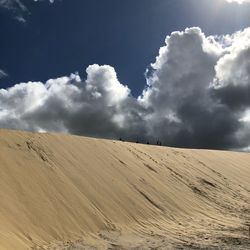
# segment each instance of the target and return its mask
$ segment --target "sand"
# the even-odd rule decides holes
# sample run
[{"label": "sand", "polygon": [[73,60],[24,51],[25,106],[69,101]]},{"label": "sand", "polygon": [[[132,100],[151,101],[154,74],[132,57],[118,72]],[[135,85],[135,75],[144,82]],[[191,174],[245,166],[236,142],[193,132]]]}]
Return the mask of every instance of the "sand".
[{"label": "sand", "polygon": [[182,149],[136,144],[125,142],[56,134],[43,134],[4,130],[0,130],[0,249],[142,249],[250,249],[250,238],[247,225],[250,221],[250,154],[238,152]]}]

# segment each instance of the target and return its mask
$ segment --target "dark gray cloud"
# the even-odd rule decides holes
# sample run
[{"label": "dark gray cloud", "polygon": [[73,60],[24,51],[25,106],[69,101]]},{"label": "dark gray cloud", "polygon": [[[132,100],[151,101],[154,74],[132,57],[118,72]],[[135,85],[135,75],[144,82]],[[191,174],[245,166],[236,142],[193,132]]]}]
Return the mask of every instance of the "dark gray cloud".
[{"label": "dark gray cloud", "polygon": [[185,147],[227,149],[247,149],[250,145],[250,103],[249,99],[250,77],[250,29],[221,37],[206,37],[199,28],[189,28],[182,32],[174,32],[166,38],[166,43],[159,51],[159,55],[148,71],[146,79],[148,84],[139,98],[131,96],[129,87],[119,82],[114,68],[107,65],[92,65],[87,68],[87,78],[82,80],[78,74],[49,80],[45,83],[39,82],[20,83],[8,89],[0,89],[0,127],[40,131],[53,131],[109,138],[117,138],[122,137],[129,140],[139,140],[143,142],[160,140],[167,145]]},{"label": "dark gray cloud", "polygon": [[[155,63],[152,66],[153,72],[148,79],[148,85],[140,99],[141,103],[148,107],[153,107],[155,110],[148,120],[150,128],[169,145],[202,148],[240,148],[247,147],[250,143],[250,138],[245,129],[245,123],[242,123],[241,119],[245,111],[250,107],[249,96],[250,77],[248,63],[250,59],[248,53],[250,46],[248,37],[250,29],[232,35],[215,39],[214,37],[206,37],[199,28],[185,29],[185,32],[174,32],[166,40],[166,46],[161,48]],[[246,136],[239,136],[239,131]],[[168,125],[171,120],[171,126]]]},{"label": "dark gray cloud", "polygon": [[225,56],[221,58],[216,66],[216,76],[213,83],[214,88],[212,93],[216,97],[220,99],[221,103],[225,104],[233,110],[244,110],[250,106],[250,47],[248,39],[250,38],[250,36],[247,32],[239,34],[234,39],[235,46],[233,44],[230,51]]}]

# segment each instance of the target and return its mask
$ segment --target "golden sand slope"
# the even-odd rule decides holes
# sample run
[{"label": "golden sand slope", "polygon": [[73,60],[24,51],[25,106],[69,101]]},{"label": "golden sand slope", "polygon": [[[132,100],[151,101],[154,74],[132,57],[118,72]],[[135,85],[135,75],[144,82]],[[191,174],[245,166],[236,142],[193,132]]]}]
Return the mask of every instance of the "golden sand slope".
[{"label": "golden sand slope", "polygon": [[218,246],[228,249],[250,249],[250,243],[247,228],[244,224],[250,219],[250,154],[233,152],[178,149],[136,144],[124,142],[54,134],[38,134],[14,131],[0,130],[0,249],[96,249],[157,249],[219,249]]}]

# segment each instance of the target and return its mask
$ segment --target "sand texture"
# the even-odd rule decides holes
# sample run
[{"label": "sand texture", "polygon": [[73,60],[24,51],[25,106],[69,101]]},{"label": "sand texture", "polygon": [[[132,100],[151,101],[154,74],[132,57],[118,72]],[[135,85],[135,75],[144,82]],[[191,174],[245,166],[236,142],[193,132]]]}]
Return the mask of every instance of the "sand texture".
[{"label": "sand texture", "polygon": [[157,249],[250,249],[250,239],[247,225],[250,221],[250,154],[237,152],[179,149],[129,143],[125,142],[55,134],[41,134],[4,130],[0,130],[0,249]]}]

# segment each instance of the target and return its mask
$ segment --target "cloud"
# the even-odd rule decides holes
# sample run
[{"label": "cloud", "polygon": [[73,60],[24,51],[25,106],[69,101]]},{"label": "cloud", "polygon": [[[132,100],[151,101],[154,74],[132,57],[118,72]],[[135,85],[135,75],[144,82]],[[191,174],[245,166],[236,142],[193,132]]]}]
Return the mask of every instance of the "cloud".
[{"label": "cloud", "polygon": [[115,70],[109,66],[92,65],[87,68],[87,79],[82,80],[78,74],[73,74],[68,77],[63,77],[56,79],[50,79],[44,84],[41,82],[31,82],[18,84],[6,90],[4,89],[0,90],[0,127],[40,131],[57,131],[110,138],[126,133],[135,136],[142,122],[138,116],[138,112],[143,112],[143,108],[140,107],[135,99],[131,97],[129,88],[118,81]]},{"label": "cloud", "polygon": [[7,77],[8,75],[6,72],[0,69],[0,79]]},{"label": "cloud", "polygon": [[27,9],[23,3],[21,2],[23,1],[17,0],[0,0],[0,6],[7,9],[11,10],[15,10],[18,9],[22,11],[27,11]]},{"label": "cloud", "polygon": [[139,100],[144,106],[154,109],[153,114],[150,114],[147,119],[149,130],[155,133],[156,137],[164,138],[168,145],[200,148],[241,148],[250,145],[250,137],[247,129],[248,125],[241,120],[245,111],[250,107],[250,69],[249,58],[250,42],[249,44],[250,29],[247,29],[242,32],[238,32],[230,36],[214,37],[206,37],[199,28],[191,28],[181,32],[173,32],[170,36],[166,38],[166,46],[162,47],[154,64],[152,64],[151,75],[148,76],[148,86],[143,93]]},{"label": "cloud", "polygon": [[[20,22],[25,23],[26,21],[25,17],[29,14],[29,11],[25,4],[23,0],[0,0],[0,8],[2,8],[7,10],[11,12],[14,18],[15,19]],[[43,1],[47,1],[45,0],[32,0],[35,2]],[[54,0],[48,0],[50,3],[54,3]]]},{"label": "cloud", "polygon": [[226,0],[226,1],[231,3],[234,2],[240,4],[246,3],[250,3],[250,0]]},{"label": "cloud", "polygon": [[154,142],[159,139],[166,145],[185,147],[225,149],[247,149],[250,145],[250,58],[250,28],[231,35],[206,37],[200,28],[193,27],[182,31],[174,32],[166,38],[165,45],[159,50],[159,54],[148,70],[146,76],[147,85],[141,95],[137,98],[131,96],[129,87],[120,82],[113,67],[106,65],[91,65],[86,69],[87,79],[81,79],[77,73],[55,79],[51,79],[44,83],[39,82],[20,83],[8,89],[0,89],[0,127],[40,131],[56,131],[75,134],[111,138],[117,138],[122,137],[129,140],[149,141]]},{"label": "cloud", "polygon": [[213,80],[214,94],[220,98],[220,101],[230,107],[230,109],[238,111],[243,110],[250,106],[250,29],[246,29],[246,30],[242,32],[238,32],[231,36],[231,46],[226,50],[226,54],[218,61],[215,68],[216,74],[214,81]]}]

